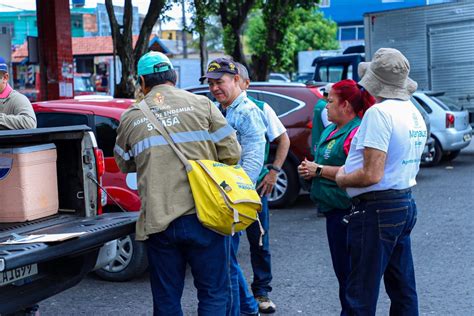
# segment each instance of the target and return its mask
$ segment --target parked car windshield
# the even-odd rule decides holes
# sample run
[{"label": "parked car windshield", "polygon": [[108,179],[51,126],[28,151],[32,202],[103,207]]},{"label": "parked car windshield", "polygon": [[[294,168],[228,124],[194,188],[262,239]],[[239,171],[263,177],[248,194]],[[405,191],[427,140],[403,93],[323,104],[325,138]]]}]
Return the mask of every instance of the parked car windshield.
[{"label": "parked car windshield", "polygon": [[447,110],[455,111],[459,111],[463,110],[462,106],[459,105],[453,98],[446,96],[439,96],[437,97],[432,97],[433,100],[440,106],[444,109]]}]

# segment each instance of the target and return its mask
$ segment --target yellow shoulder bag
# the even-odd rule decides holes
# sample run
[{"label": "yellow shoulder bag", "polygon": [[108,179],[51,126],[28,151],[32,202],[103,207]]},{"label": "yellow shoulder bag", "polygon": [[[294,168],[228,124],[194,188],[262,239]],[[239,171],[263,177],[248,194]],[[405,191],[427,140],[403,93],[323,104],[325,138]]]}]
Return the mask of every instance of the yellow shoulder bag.
[{"label": "yellow shoulder bag", "polygon": [[214,231],[223,235],[232,235],[236,232],[244,230],[254,222],[258,220],[262,236],[264,232],[258,217],[258,212],[261,211],[261,202],[260,197],[256,191],[254,185],[249,177],[240,165],[231,166],[218,162],[210,160],[187,160],[183,153],[177,147],[163,125],[159,121],[151,111],[144,100],[138,104],[138,108],[143,112],[153,126],[166,140],[175,152],[184,165],[186,169],[196,208],[198,218],[204,226]]}]

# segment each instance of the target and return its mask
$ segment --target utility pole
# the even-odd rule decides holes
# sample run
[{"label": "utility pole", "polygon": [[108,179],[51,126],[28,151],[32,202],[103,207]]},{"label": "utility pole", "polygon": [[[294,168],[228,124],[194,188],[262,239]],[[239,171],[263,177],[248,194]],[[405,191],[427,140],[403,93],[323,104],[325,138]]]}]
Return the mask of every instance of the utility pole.
[{"label": "utility pole", "polygon": [[185,0],[181,0],[182,12],[182,35],[183,53],[183,57],[185,60],[188,56],[187,51],[187,46],[186,29],[186,25],[185,6]]}]

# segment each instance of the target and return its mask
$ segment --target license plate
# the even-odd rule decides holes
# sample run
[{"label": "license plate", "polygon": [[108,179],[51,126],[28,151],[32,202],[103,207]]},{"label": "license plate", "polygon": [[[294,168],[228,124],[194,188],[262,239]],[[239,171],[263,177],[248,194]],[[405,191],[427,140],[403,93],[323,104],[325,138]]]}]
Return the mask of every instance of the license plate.
[{"label": "license plate", "polygon": [[13,269],[0,272],[0,286],[6,285],[17,281],[34,275],[38,274],[38,269],[37,264],[31,264],[29,265],[28,265]]},{"label": "license plate", "polygon": [[472,137],[470,133],[468,133],[463,136],[464,141],[468,141],[471,140],[471,136]]}]

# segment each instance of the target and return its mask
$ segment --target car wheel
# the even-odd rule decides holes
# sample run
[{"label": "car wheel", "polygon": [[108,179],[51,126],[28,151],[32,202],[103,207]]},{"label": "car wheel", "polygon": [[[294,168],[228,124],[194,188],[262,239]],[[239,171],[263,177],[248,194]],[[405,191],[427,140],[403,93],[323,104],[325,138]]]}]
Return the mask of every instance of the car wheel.
[{"label": "car wheel", "polygon": [[433,160],[430,162],[428,166],[434,166],[438,164],[441,160],[443,156],[443,152],[440,144],[438,140],[435,140],[433,156]]},{"label": "car wheel", "polygon": [[[282,169],[279,173],[277,177],[277,182],[274,187],[272,191],[268,196],[268,202],[270,208],[279,208],[290,207],[294,203],[298,196],[300,188],[299,180],[296,167],[287,159],[283,164]],[[269,161],[274,161],[271,157]]]},{"label": "car wheel", "polygon": [[459,155],[460,151],[461,150],[455,150],[457,151],[452,151],[444,155],[443,158],[444,161],[451,161],[453,160]]},{"label": "car wheel", "polygon": [[94,272],[98,275],[98,276],[105,280],[118,282],[127,281],[142,274],[148,268],[148,261],[144,242],[136,241],[134,235],[128,235],[118,240],[117,247],[117,255],[114,260],[104,267]]}]

